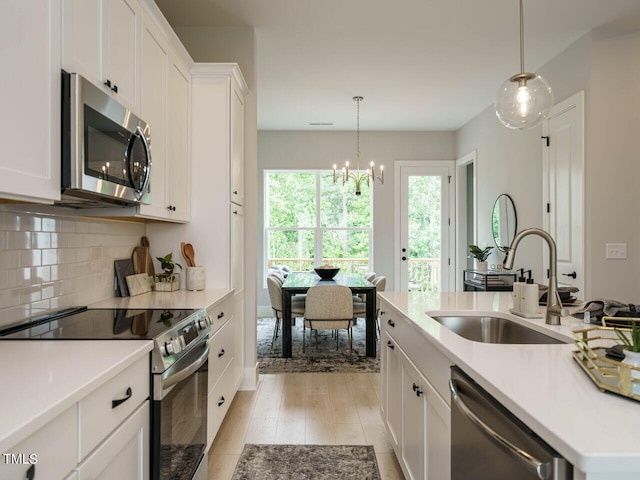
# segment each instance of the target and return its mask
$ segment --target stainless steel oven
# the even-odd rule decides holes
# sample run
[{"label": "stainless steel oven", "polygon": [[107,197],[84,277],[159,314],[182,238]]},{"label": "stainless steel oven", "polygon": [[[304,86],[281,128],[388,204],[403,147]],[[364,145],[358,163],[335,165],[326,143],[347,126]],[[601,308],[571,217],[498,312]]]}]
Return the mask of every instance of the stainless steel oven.
[{"label": "stainless steel oven", "polygon": [[452,369],[450,384],[451,398],[451,480],[567,480],[573,478],[572,466],[531,430],[486,392],[455,365]]},{"label": "stainless steel oven", "polygon": [[208,338],[204,337],[197,341],[190,350],[163,373],[153,375],[152,438],[152,452],[158,453],[152,473],[153,480],[207,480],[207,458],[205,453],[207,437],[207,389],[209,343]]},{"label": "stainless steel oven", "polygon": [[151,177],[151,131],[150,126],[102,90],[79,75],[62,72],[62,199],[60,203],[73,206],[98,206],[102,204],[147,204],[151,202],[149,185]]}]

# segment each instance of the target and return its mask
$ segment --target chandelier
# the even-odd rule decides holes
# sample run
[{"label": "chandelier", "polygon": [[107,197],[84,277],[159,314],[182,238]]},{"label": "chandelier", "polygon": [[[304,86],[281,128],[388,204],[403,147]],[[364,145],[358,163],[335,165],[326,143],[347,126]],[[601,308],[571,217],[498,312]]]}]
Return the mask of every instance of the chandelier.
[{"label": "chandelier", "polygon": [[524,35],[523,0],[520,0],[520,48],[521,72],[510,77],[501,86],[494,104],[496,114],[501,123],[508,128],[522,130],[536,126],[544,120],[553,106],[553,92],[547,81],[538,74],[524,72]]},{"label": "chandelier", "polygon": [[360,171],[360,135],[359,128],[360,102],[364,98],[361,96],[356,96],[352,99],[357,102],[357,138],[356,161],[356,170],[350,170],[349,165],[349,161],[346,162],[340,173],[337,172],[337,165],[333,164],[333,178],[335,185],[341,177],[343,187],[349,179],[354,181],[356,189],[355,194],[361,196],[361,187],[363,180],[368,185],[377,179],[383,184],[384,182],[384,168],[381,164],[378,176],[376,173],[373,160],[371,161],[368,169]]}]

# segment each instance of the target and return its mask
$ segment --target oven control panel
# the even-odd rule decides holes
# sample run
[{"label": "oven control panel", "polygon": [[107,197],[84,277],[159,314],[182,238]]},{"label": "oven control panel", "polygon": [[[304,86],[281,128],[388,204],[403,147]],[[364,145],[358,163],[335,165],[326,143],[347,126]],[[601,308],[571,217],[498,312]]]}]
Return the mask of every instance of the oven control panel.
[{"label": "oven control panel", "polygon": [[203,337],[208,337],[210,330],[210,320],[206,313],[206,310],[202,309],[195,312],[171,328],[155,339],[155,347],[152,356],[152,369],[154,373],[161,373],[169,367],[183,355],[187,353],[196,342]]}]

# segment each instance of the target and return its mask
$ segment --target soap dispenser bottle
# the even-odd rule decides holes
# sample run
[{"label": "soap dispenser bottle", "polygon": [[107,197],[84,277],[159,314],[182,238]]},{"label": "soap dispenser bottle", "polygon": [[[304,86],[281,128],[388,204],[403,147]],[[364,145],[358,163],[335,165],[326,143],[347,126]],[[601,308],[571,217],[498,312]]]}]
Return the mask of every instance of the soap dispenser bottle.
[{"label": "soap dispenser bottle", "polygon": [[521,298],[521,312],[528,315],[534,315],[538,314],[539,296],[539,289],[538,284],[534,283],[531,270],[528,270],[528,277],[525,284],[521,288],[522,295]]},{"label": "soap dispenser bottle", "polygon": [[521,308],[522,300],[521,302],[522,292],[522,287],[525,285],[524,270],[523,268],[516,270],[521,273],[516,282],[513,283],[513,290],[512,294],[513,304],[513,310],[516,312],[521,312]]}]

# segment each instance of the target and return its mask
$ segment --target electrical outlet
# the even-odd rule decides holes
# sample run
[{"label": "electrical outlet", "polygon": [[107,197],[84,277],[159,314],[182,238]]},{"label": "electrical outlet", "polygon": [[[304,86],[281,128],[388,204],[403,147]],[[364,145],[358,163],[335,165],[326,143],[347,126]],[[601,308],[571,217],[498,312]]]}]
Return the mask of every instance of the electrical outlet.
[{"label": "electrical outlet", "polygon": [[606,259],[627,259],[627,243],[607,243],[606,246]]}]

